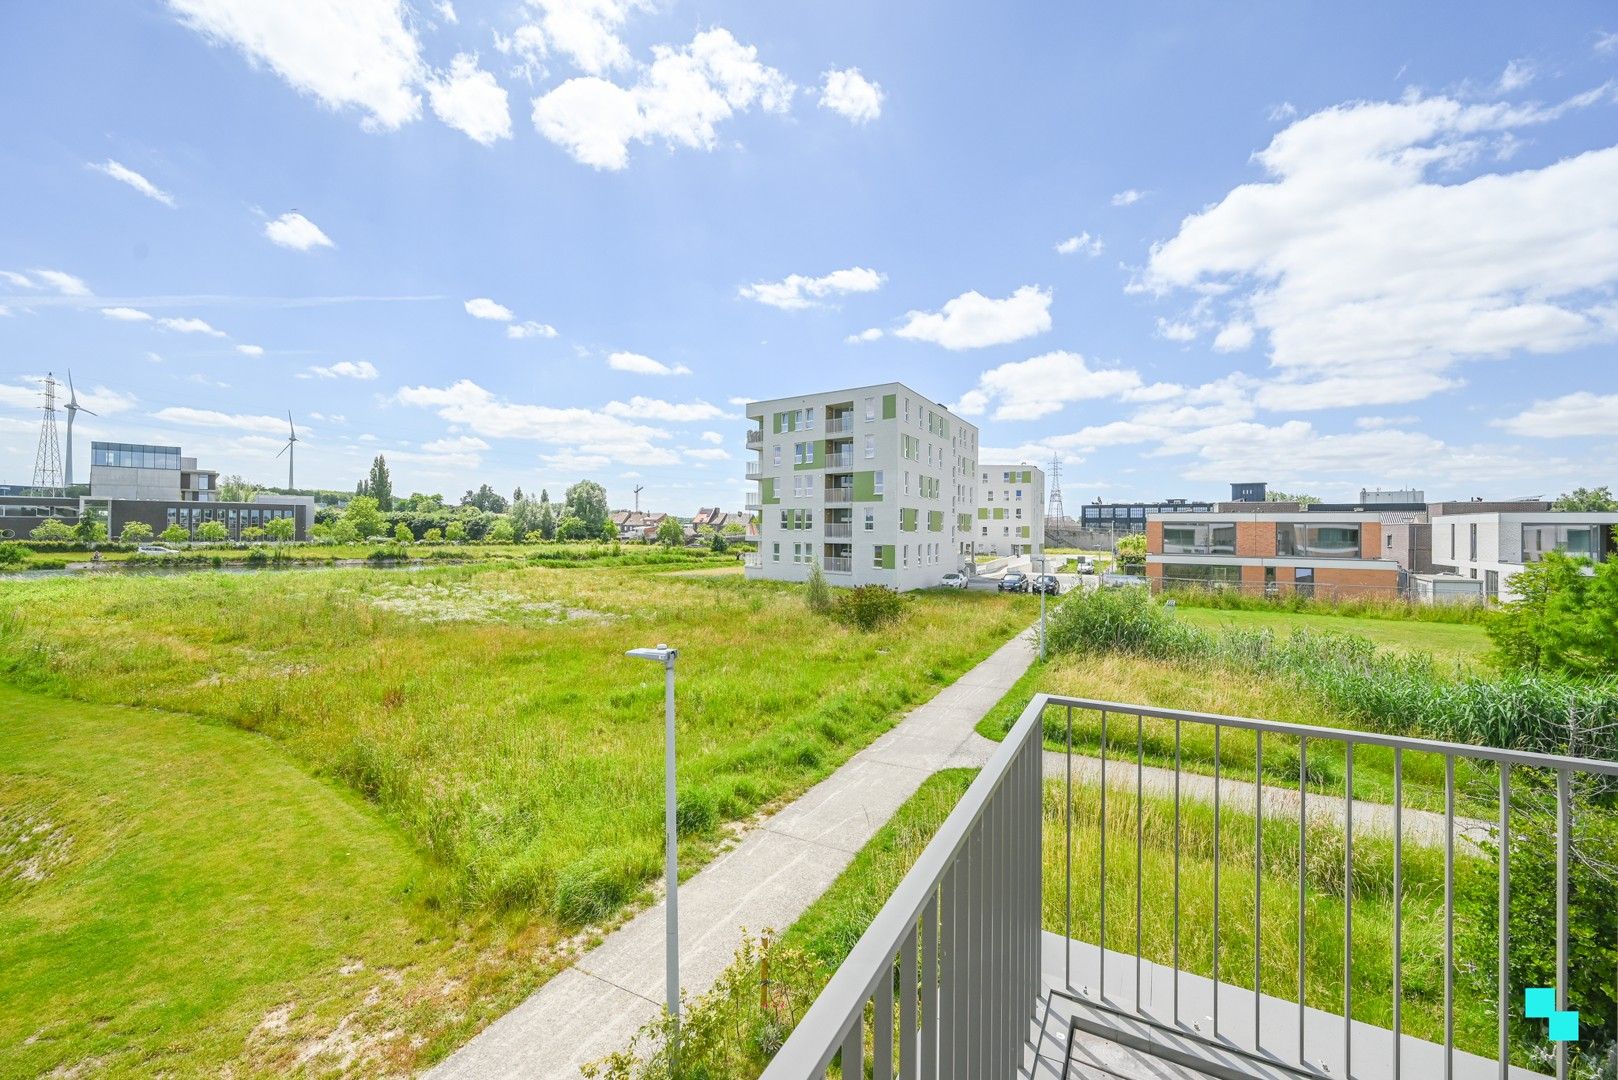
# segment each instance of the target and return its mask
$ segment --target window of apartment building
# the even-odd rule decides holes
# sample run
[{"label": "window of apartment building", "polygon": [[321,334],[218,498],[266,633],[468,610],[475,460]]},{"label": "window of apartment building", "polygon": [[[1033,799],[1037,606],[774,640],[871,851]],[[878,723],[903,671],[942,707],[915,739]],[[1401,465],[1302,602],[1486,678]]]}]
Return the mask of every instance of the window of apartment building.
[{"label": "window of apartment building", "polygon": [[773,464],[778,467],[781,464],[782,448],[780,444],[775,444],[773,447]]},{"label": "window of apartment building", "polygon": [[802,410],[802,427],[806,430],[812,430],[814,427],[814,418],[815,410],[810,408],[806,408]]},{"label": "window of apartment building", "polygon": [[1301,595],[1310,596],[1314,594],[1315,575],[1314,568],[1306,567],[1297,567],[1294,572],[1295,591]]},{"label": "window of apartment building", "polygon": [[1003,526],[1002,528],[1003,536],[1009,536],[1009,527]]},{"label": "window of apartment building", "polygon": [[1452,523],[1449,530],[1449,552],[1452,559],[1456,557],[1458,553],[1456,545],[1456,525]]},{"label": "window of apartment building", "polygon": [[780,550],[781,546],[779,542],[774,542],[772,545],[772,561],[776,562],[780,562]]},{"label": "window of apartment building", "polygon": [[1487,570],[1484,577],[1485,583],[1485,595],[1494,599],[1499,599],[1499,575],[1497,571],[1491,570]]},{"label": "window of apartment building", "polygon": [[1277,555],[1299,557],[1358,558],[1360,551],[1360,524],[1326,525],[1278,524],[1276,545]]},{"label": "window of apartment building", "polygon": [[784,509],[780,512],[781,528],[784,530],[789,528],[789,511]]},{"label": "window of apartment building", "polygon": [[1167,554],[1235,554],[1235,524],[1211,524],[1179,525],[1165,525],[1163,531],[1163,552]]},{"label": "window of apartment building", "polygon": [[982,535],[986,538],[988,535],[989,530],[988,526],[982,526]]},{"label": "window of apartment building", "polygon": [[1600,553],[1600,531],[1603,526],[1593,525],[1563,526],[1563,525],[1523,525],[1522,553],[1524,563],[1541,561],[1547,551],[1558,550],[1575,557],[1598,558]]},{"label": "window of apartment building", "polygon": [[994,501],[994,495],[992,489],[986,490],[986,500],[990,502]]},{"label": "window of apartment building", "polygon": [[907,497],[910,493],[911,488],[910,483],[910,474],[908,470],[903,471],[903,492]]},{"label": "window of apartment building", "polygon": [[910,400],[907,396],[904,400],[904,422],[908,424],[911,417],[911,409]]},{"label": "window of apartment building", "polygon": [[875,521],[875,516],[874,509],[867,507],[864,511],[864,530],[870,532],[874,531]]},{"label": "window of apartment building", "polygon": [[1165,585],[1179,584],[1203,586],[1230,584],[1239,584],[1241,577],[1241,568],[1235,565],[1165,564],[1163,570]]},{"label": "window of apartment building", "polygon": [[1015,498],[1020,501],[1023,497],[1023,492],[1020,488],[1015,490]]},{"label": "window of apartment building", "polygon": [[865,420],[869,422],[875,420],[875,398],[869,396],[864,399],[864,412]]},{"label": "window of apartment building", "polygon": [[1394,538],[1390,531],[1386,536],[1386,548],[1390,550],[1393,548]]},{"label": "window of apartment building", "polygon": [[1017,507],[1015,510],[1015,518],[1021,520],[1023,512],[1021,507]]},{"label": "window of apartment building", "polygon": [[866,459],[873,459],[876,455],[876,445],[874,436],[868,434],[865,438],[865,448],[864,455]]},{"label": "window of apartment building", "polygon": [[881,496],[884,492],[884,470],[875,470],[873,474],[873,494]]},{"label": "window of apartment building", "polygon": [[872,549],[873,555],[873,567],[877,569],[884,569],[883,545],[873,545]]},{"label": "window of apartment building", "polygon": [[809,529],[814,529],[814,524],[813,517],[814,513],[812,509],[808,509],[804,511],[804,528]]},{"label": "window of apartment building", "polygon": [[1475,562],[1478,557],[1478,525],[1474,523],[1469,525],[1469,560]]}]

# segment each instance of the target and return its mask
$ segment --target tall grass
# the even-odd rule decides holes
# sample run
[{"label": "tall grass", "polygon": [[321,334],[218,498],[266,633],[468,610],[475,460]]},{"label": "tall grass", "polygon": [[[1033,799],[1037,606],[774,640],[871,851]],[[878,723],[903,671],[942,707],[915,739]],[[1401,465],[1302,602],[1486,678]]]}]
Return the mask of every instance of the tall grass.
[{"label": "tall grass", "polygon": [[1230,629],[1215,634],[1179,621],[1144,589],[1071,593],[1050,620],[1049,643],[1056,652],[1120,652],[1171,661],[1205,661],[1236,674],[1283,678],[1312,691],[1334,707],[1381,731],[1506,748],[1610,758],[1618,754],[1618,679],[1579,681],[1553,676],[1516,674],[1485,678],[1458,670],[1446,671],[1428,655],[1378,649],[1369,642],[1351,635],[1299,630],[1284,638],[1268,631]]},{"label": "tall grass", "polygon": [[1210,588],[1197,583],[1169,581],[1163,588],[1182,606],[1223,610],[1266,611],[1284,611],[1379,619],[1404,620],[1450,624],[1483,624],[1491,618],[1491,610],[1480,604],[1444,604],[1424,603],[1395,596],[1365,595],[1310,595],[1292,590],[1272,595],[1256,595],[1233,588]]}]

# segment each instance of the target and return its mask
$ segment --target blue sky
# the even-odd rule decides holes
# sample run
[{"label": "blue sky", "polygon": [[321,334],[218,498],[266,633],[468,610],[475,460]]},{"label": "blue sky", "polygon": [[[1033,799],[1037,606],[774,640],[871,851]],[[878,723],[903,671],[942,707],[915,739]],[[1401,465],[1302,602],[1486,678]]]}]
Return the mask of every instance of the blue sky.
[{"label": "blue sky", "polygon": [[101,414],[79,424],[81,463],[89,438],[178,443],[221,471],[285,482],[277,415],[300,420],[299,484],[351,488],[376,452],[388,455],[397,490],[559,489],[584,476],[605,482],[612,502],[678,511],[744,500],[742,400],[899,379],[973,417],[989,456],[1066,461],[1066,499],[1219,495],[1233,479],[1341,497],[1368,485],[1425,487],[1432,497],[1506,496],[1618,481],[1618,16],[1609,5],[1207,5],[746,4],[591,0],[94,3],[8,5],[0,44],[0,432],[0,483],[29,481],[36,439],[33,379],[71,367],[83,401]]}]

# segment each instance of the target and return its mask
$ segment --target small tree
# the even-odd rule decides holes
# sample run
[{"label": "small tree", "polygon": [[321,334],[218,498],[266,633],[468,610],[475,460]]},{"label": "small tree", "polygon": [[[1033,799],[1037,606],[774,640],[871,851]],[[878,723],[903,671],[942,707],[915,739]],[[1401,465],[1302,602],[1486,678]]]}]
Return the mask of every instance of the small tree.
[{"label": "small tree", "polygon": [[1557,498],[1552,505],[1553,511],[1590,512],[1605,512],[1618,511],[1618,497],[1615,497],[1608,486],[1604,485],[1593,489],[1578,488]]},{"label": "small tree", "polygon": [[151,526],[144,522],[132,521],[126,523],[120,532],[120,541],[124,543],[143,543],[151,540],[154,534]]},{"label": "small tree", "polygon": [[1125,572],[1139,572],[1145,565],[1147,550],[1147,541],[1144,533],[1132,533],[1121,538],[1116,542],[1115,549],[1120,568]]},{"label": "small tree", "polygon": [[395,540],[401,544],[410,544],[414,542],[415,538],[408,525],[403,522],[399,522],[396,527],[394,533]]},{"label": "small tree", "polygon": [[82,513],[80,519],[73,529],[73,537],[81,543],[98,543],[108,539],[108,528],[98,508],[89,505]]},{"label": "small tree", "polygon": [[586,539],[588,535],[587,528],[584,522],[577,517],[566,516],[557,524],[556,535],[558,540],[564,541],[576,541]]},{"label": "small tree", "polygon": [[830,588],[817,561],[811,565],[810,575],[806,586],[805,599],[808,609],[817,614],[825,614],[831,611],[833,601]]},{"label": "small tree", "polygon": [[497,544],[511,544],[515,538],[515,531],[509,519],[502,517],[486,532],[484,539],[486,543]]},{"label": "small tree", "polygon": [[26,552],[21,544],[10,541],[0,541],[0,567],[14,567],[19,566],[25,562],[27,557]]},{"label": "small tree", "polygon": [[353,497],[344,512],[343,520],[353,526],[358,538],[367,538],[380,534],[385,528],[377,499],[369,495]]},{"label": "small tree", "polygon": [[710,529],[709,544],[710,550],[716,553],[723,553],[727,551],[729,545],[727,539],[720,531]]},{"label": "small tree", "polygon": [[532,544],[542,543],[545,540],[543,534],[536,529],[527,533],[523,539],[525,543]]},{"label": "small tree", "polygon": [[293,519],[289,517],[271,518],[264,526],[266,534],[273,540],[277,542],[289,542],[296,536],[296,525]]},{"label": "small tree", "polygon": [[548,491],[542,489],[537,521],[537,527],[543,538],[548,541],[555,539],[558,518],[548,496]]},{"label": "small tree", "polygon": [[264,539],[267,534],[265,529],[260,526],[248,526],[240,529],[239,533],[239,537],[243,542],[255,543]]},{"label": "small tree", "polygon": [[228,502],[250,502],[259,489],[257,485],[250,483],[237,473],[221,477],[218,483],[218,492],[221,500]]},{"label": "small tree", "polygon": [[467,530],[463,522],[453,521],[447,525],[444,534],[445,539],[451,543],[464,543],[467,538]]},{"label": "small tree", "polygon": [[219,542],[227,540],[229,536],[228,530],[224,523],[217,521],[204,521],[196,530],[198,539],[205,542]]},{"label": "small tree", "polygon": [[34,528],[29,534],[32,539],[46,541],[70,541],[74,539],[74,529],[60,520],[52,519],[41,523],[38,527]]},{"label": "small tree", "polygon": [[366,495],[376,500],[379,509],[384,512],[391,511],[393,504],[391,477],[384,456],[380,454],[374,458],[366,483]]},{"label": "small tree", "polygon": [[565,494],[565,515],[578,518],[586,525],[586,536],[601,536],[602,525],[611,521],[605,490],[600,484],[586,479],[569,487]]},{"label": "small tree", "polygon": [[423,535],[423,542],[433,544],[441,543],[444,538],[442,529],[436,528],[429,528]]},{"label": "small tree", "polygon": [[179,544],[189,541],[190,535],[186,528],[176,523],[168,526],[159,534],[159,538],[167,544]]},{"label": "small tree", "polygon": [[678,520],[671,516],[665,516],[659,524],[656,533],[656,539],[663,547],[671,549],[682,545],[684,541],[684,535],[683,528]]}]

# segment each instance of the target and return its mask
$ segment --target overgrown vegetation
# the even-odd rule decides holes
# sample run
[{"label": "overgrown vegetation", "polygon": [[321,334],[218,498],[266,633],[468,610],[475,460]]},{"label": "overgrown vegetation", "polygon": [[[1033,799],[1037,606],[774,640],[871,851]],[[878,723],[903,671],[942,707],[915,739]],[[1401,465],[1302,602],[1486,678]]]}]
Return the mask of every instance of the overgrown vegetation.
[{"label": "overgrown vegetation", "polygon": [[1198,583],[1172,588],[1172,596],[1180,606],[1224,610],[1263,611],[1284,611],[1296,613],[1339,615],[1348,617],[1463,624],[1482,624],[1489,619],[1489,610],[1478,604],[1434,604],[1392,597],[1343,595],[1311,596],[1292,590],[1265,596],[1244,593],[1238,589],[1207,588]]},{"label": "overgrown vegetation", "polygon": [[1511,671],[1552,673],[1587,678],[1618,678],[1618,557],[1591,567],[1588,561],[1552,551],[1514,575],[1512,582],[1521,599],[1505,604],[1487,626],[1502,665]]}]

